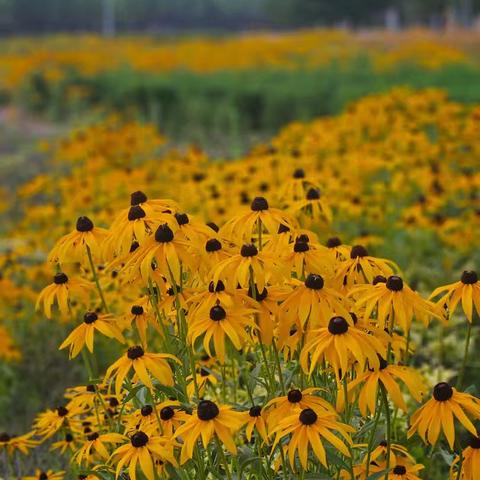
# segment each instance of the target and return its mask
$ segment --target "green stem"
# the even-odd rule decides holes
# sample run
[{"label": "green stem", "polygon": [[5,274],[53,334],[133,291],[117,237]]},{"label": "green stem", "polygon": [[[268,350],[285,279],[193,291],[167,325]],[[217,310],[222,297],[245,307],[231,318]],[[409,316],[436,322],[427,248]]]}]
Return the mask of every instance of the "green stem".
[{"label": "green stem", "polygon": [[272,345],[274,353],[274,356],[278,371],[281,389],[283,395],[286,395],[286,391],[281,366],[278,349],[277,348],[275,341],[275,339],[272,339]]},{"label": "green stem", "polygon": [[385,409],[386,429],[386,440],[387,444],[386,459],[386,469],[385,480],[388,480],[390,468],[391,438],[391,427],[390,412],[387,394],[385,388],[381,382],[380,385],[380,390]]},{"label": "green stem", "polygon": [[373,427],[370,436],[368,444],[368,448],[366,464],[366,469],[365,478],[368,479],[372,449],[379,420],[380,416],[381,409],[379,404],[379,396],[377,390],[377,396],[375,404],[376,408]]},{"label": "green stem", "polygon": [[231,474],[229,468],[227,460],[221,444],[220,441],[216,435],[215,434],[215,439],[217,444],[217,448],[219,452],[220,457],[224,465],[227,480],[232,480]]},{"label": "green stem", "polygon": [[109,313],[109,310],[106,302],[104,296],[98,277],[97,273],[89,246],[86,246],[87,254],[89,261],[90,266],[96,287],[100,297],[103,308],[105,312],[105,313]]},{"label": "green stem", "polygon": [[465,344],[464,354],[461,369],[458,378],[456,387],[457,389],[461,389],[462,387],[464,376],[468,358],[469,348],[470,343],[472,326],[472,322],[468,322],[467,334]]}]

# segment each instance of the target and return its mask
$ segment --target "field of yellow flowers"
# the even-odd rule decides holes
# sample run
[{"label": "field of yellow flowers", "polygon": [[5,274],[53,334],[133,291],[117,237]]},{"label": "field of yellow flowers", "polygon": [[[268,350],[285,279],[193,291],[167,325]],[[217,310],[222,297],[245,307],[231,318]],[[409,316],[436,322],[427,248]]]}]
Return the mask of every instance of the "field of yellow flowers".
[{"label": "field of yellow flowers", "polygon": [[[93,479],[367,479],[480,479],[480,417],[479,366],[475,353],[479,347],[480,283],[478,277],[480,221],[480,107],[452,101],[443,90],[398,88],[387,93],[367,95],[337,115],[291,124],[238,159],[218,160],[196,146],[176,148],[152,125],[109,112],[101,120],[73,129],[67,136],[41,145],[48,162],[41,174],[3,194],[0,257],[0,476],[32,480]],[[221,46],[208,64],[208,41],[187,40],[170,51],[164,69],[186,66],[203,73],[224,68],[258,67],[278,63],[288,68],[293,52],[308,63],[320,62],[318,47],[328,57],[328,45],[351,54],[355,38],[341,32],[304,32],[302,42],[262,35],[224,41],[242,43],[246,56],[232,59]],[[26,40],[9,42],[10,56],[2,61],[13,77],[3,77],[5,91],[22,83],[20,79],[44,68],[50,83],[60,79],[72,56],[60,38],[43,42],[56,53],[45,57]],[[156,68],[153,40],[124,39],[110,51],[109,62],[135,61],[135,68]],[[106,67],[107,41],[84,39],[75,55],[77,65],[93,74]],[[476,44],[460,35],[439,52],[435,62],[471,62],[466,52]],[[388,53],[377,53],[383,69],[410,48],[400,44]],[[152,42],[152,57],[136,55],[137,42]],[[423,68],[436,66],[428,53]],[[365,42],[379,49],[373,34]],[[89,44],[99,55],[86,54]]]}]

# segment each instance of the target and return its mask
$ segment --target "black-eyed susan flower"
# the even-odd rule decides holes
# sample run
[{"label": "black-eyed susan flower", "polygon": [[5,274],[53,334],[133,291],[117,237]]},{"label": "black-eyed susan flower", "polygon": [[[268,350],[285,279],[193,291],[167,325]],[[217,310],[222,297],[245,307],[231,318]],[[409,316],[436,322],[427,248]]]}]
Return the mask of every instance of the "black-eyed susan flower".
[{"label": "black-eyed susan flower", "polygon": [[283,327],[288,328],[295,324],[300,329],[304,331],[308,320],[310,329],[311,328],[327,325],[329,320],[336,314],[347,317],[349,314],[349,301],[340,293],[325,284],[325,280],[321,275],[314,273],[310,273],[304,282],[293,279],[291,282],[294,288],[281,305],[281,310],[285,312],[285,319]]},{"label": "black-eyed susan flower", "polygon": [[439,287],[432,292],[430,298],[434,298],[440,296],[436,303],[441,307],[448,307],[448,315],[453,315],[460,301],[464,312],[469,322],[472,322],[474,307],[480,317],[480,283],[476,271],[463,271],[460,281],[447,285]]},{"label": "black-eyed susan flower", "polygon": [[361,245],[354,245],[350,251],[350,258],[342,262],[339,266],[335,276],[336,282],[339,287],[349,287],[355,284],[371,283],[376,275],[382,275],[386,277],[393,275],[394,270],[399,270],[395,263],[389,260],[370,256],[366,248]]},{"label": "black-eyed susan flower", "polygon": [[423,299],[418,293],[414,291],[397,275],[390,275],[385,282],[378,282],[374,285],[370,284],[357,285],[350,290],[350,295],[356,298],[356,304],[359,309],[364,308],[364,316],[368,319],[376,308],[377,315],[377,321],[380,328],[388,328],[391,332],[395,326],[401,327],[404,331],[408,332],[413,318],[417,318],[427,326],[431,317],[442,318],[441,312],[435,305],[428,301]]},{"label": "black-eyed susan flower", "polygon": [[334,272],[334,260],[327,248],[321,245],[310,242],[307,235],[303,235],[287,246],[287,248],[281,253],[282,257],[282,269],[288,269],[284,273],[289,279],[292,271],[298,278],[304,278],[310,273],[320,274],[325,276],[332,276]]},{"label": "black-eyed susan flower", "polygon": [[61,454],[65,454],[68,450],[72,454],[77,450],[78,446],[76,442],[75,437],[71,432],[67,432],[63,439],[53,442],[50,448],[52,450],[58,450]]},{"label": "black-eyed susan flower", "polygon": [[65,471],[56,471],[49,469],[45,471],[40,469],[36,469],[34,475],[32,476],[27,476],[23,477],[23,480],[63,480],[63,479],[65,475]]},{"label": "black-eyed susan flower", "polygon": [[162,336],[162,331],[158,324],[155,314],[150,309],[148,297],[144,297],[130,306],[130,312],[123,317],[125,321],[125,327],[128,328],[133,324],[135,326],[142,344],[146,349],[147,343],[147,329],[149,325],[153,327],[158,334]]},{"label": "black-eyed susan flower", "polygon": [[[421,375],[414,369],[404,366],[400,366],[389,364],[383,358],[379,358],[379,370],[368,370],[357,375],[356,378],[349,382],[347,388],[349,402],[356,394],[356,390],[361,387],[358,394],[359,408],[363,416],[367,416],[367,410],[374,414],[377,407],[377,393],[380,383],[384,386],[393,402],[400,409],[407,411],[407,406],[398,383],[399,380],[406,385],[411,396],[418,402],[420,402],[426,390],[425,382]],[[344,407],[344,395],[337,395],[337,407],[341,412]]]},{"label": "black-eyed susan flower", "polygon": [[106,258],[111,259],[117,256],[121,257],[129,253],[132,243],[137,241],[141,246],[148,237],[155,231],[155,227],[162,223],[171,221],[171,214],[166,212],[171,212],[177,207],[172,201],[160,200],[148,200],[147,196],[140,190],[131,194],[131,205],[129,208],[122,210],[112,222],[103,246],[103,250]]},{"label": "black-eyed susan flower", "polygon": [[327,239],[325,245],[328,249],[330,253],[335,259],[340,260],[346,260],[350,258],[351,246],[343,244],[340,238],[335,236],[336,237],[331,237]]},{"label": "black-eyed susan flower", "polygon": [[349,324],[344,317],[336,316],[330,319],[327,327],[322,327],[309,331],[305,345],[301,352],[300,363],[304,371],[311,374],[318,363],[324,360],[332,367],[337,378],[341,378],[348,370],[353,361],[358,362],[362,370],[368,361],[370,367],[378,370],[380,366],[379,356],[386,357],[386,348],[378,338],[353,325]]},{"label": "black-eyed susan flower", "polygon": [[253,405],[248,411],[244,413],[246,420],[246,429],[245,434],[248,441],[251,441],[254,429],[256,430],[265,443],[269,443],[267,428],[266,414],[261,405]]},{"label": "black-eyed susan flower", "polygon": [[35,307],[37,311],[43,304],[43,310],[47,318],[51,318],[52,312],[52,306],[56,300],[60,313],[64,316],[69,315],[69,302],[72,297],[80,297],[83,301],[94,288],[93,284],[81,278],[69,278],[64,272],[58,272],[53,278],[53,283],[44,288],[39,295]]},{"label": "black-eyed susan flower", "polygon": [[176,444],[172,439],[167,437],[156,435],[139,430],[134,433],[130,436],[129,442],[117,448],[112,454],[110,461],[116,465],[116,478],[118,478],[124,467],[128,467],[128,474],[132,480],[136,480],[137,465],[148,480],[155,480],[155,472],[154,461],[158,459],[165,463],[167,462],[174,466],[178,465],[172,450]]},{"label": "black-eyed susan flower", "polygon": [[196,372],[195,382],[192,375],[187,377],[187,394],[189,398],[192,398],[195,392],[195,384],[196,384],[200,398],[202,398],[204,394],[206,389],[208,385],[214,387],[218,384],[218,380],[217,375],[210,369],[202,367]]},{"label": "black-eyed susan flower", "polygon": [[225,341],[227,337],[236,349],[240,350],[244,344],[250,341],[249,331],[254,331],[257,327],[252,317],[253,310],[234,305],[229,308],[225,308],[221,305],[216,305],[209,309],[197,310],[194,316],[189,319],[187,340],[194,346],[197,339],[203,335],[203,346],[205,351],[212,357],[211,342],[215,350],[215,355],[223,364],[225,361]]},{"label": "black-eyed susan flower", "polygon": [[327,400],[315,394],[322,390],[315,387],[310,387],[303,390],[296,389],[292,389],[284,396],[277,397],[269,401],[265,406],[268,425],[272,428],[277,425],[280,420],[296,412],[306,408],[310,408],[321,413],[324,412],[336,413],[333,407]]},{"label": "black-eyed susan flower", "polygon": [[477,431],[473,424],[469,418],[480,419],[480,401],[475,397],[467,393],[459,392],[444,381],[434,386],[432,398],[429,400],[412,415],[411,420],[411,426],[408,431],[408,438],[410,438],[416,431],[425,442],[434,445],[437,441],[440,431],[443,431],[450,447],[453,448],[455,437],[454,417],[473,435],[477,436]]},{"label": "black-eyed susan flower", "polygon": [[319,224],[329,224],[332,220],[332,212],[326,201],[319,188],[310,187],[305,193],[303,198],[291,204],[289,210],[302,224],[307,226],[314,223]]},{"label": "black-eyed susan flower", "polygon": [[62,237],[55,245],[48,256],[48,261],[58,263],[69,263],[76,262],[85,263],[88,255],[87,248],[95,261],[101,258],[101,244],[107,235],[107,231],[103,228],[95,227],[92,221],[87,216],[82,216],[77,219],[75,231]]},{"label": "black-eyed susan flower", "polygon": [[76,451],[72,458],[79,466],[84,462],[88,464],[91,460],[91,456],[96,455],[105,461],[109,458],[110,454],[106,445],[122,443],[124,440],[124,436],[117,433],[108,433],[100,434],[97,432],[93,432],[88,434],[80,447]]},{"label": "black-eyed susan flower", "polygon": [[251,203],[249,212],[235,216],[222,227],[221,233],[229,238],[237,238],[246,241],[250,241],[253,235],[264,228],[271,234],[276,234],[280,225],[284,225],[290,228],[295,224],[294,220],[281,210],[270,207],[267,200],[263,197],[255,197]]},{"label": "black-eyed susan flower", "polygon": [[461,478],[464,480],[475,480],[480,478],[480,438],[477,436],[471,436],[468,442],[468,446],[462,450],[461,455],[457,455],[452,462],[450,472],[451,478],[458,478],[459,473],[458,470],[461,462]]},{"label": "black-eyed susan flower", "polygon": [[87,312],[84,316],[82,323],[72,331],[60,346],[59,349],[63,349],[69,346],[69,357],[74,358],[79,354],[85,345],[90,352],[93,352],[94,344],[94,334],[96,330],[109,338],[114,338],[121,343],[125,342],[124,337],[115,323],[115,317],[111,314],[107,314],[99,315],[94,312]]},{"label": "black-eyed susan flower", "polygon": [[[350,433],[355,431],[353,427],[342,423],[337,420],[336,415],[329,413],[320,413],[310,408],[305,408],[282,419],[271,430],[271,435],[275,435],[275,439],[272,448],[274,449],[283,437],[291,435],[288,448],[288,455],[291,466],[295,471],[295,454],[298,450],[298,455],[303,469],[307,469],[307,464],[309,449],[312,448],[315,455],[326,468],[328,465],[326,451],[322,441],[326,440],[345,456],[350,457],[349,449],[345,443],[351,444]],[[343,441],[337,436],[332,432],[337,432],[343,437]]]},{"label": "black-eyed susan flower", "polygon": [[273,259],[271,255],[265,252],[259,252],[257,248],[254,244],[244,244],[240,249],[239,253],[237,253],[219,263],[213,270],[213,281],[215,285],[221,280],[230,289],[235,289],[239,284],[243,289],[248,287],[252,279],[261,292],[272,276]]},{"label": "black-eyed susan flower", "polygon": [[140,273],[142,280],[147,283],[153,277],[153,273],[152,265],[155,265],[155,270],[162,274],[166,278],[177,284],[181,284],[181,263],[188,264],[189,257],[187,249],[188,243],[184,240],[177,238],[174,233],[171,227],[167,222],[158,226],[154,234],[148,238],[144,245],[138,247],[125,264],[124,269],[128,271],[131,278]]},{"label": "black-eyed susan flower", "polygon": [[147,353],[140,345],[130,347],[124,355],[110,366],[106,372],[104,380],[106,384],[110,379],[115,379],[115,389],[117,396],[120,393],[123,381],[132,368],[138,378],[144,385],[153,390],[153,385],[149,373],[163,385],[170,386],[174,385],[172,370],[167,360],[179,361],[174,355],[162,353]]},{"label": "black-eyed susan flower", "polygon": [[18,451],[26,455],[28,454],[30,449],[35,447],[40,443],[32,438],[35,432],[30,432],[23,435],[12,435],[5,432],[0,432],[0,451],[4,450],[9,455],[13,455],[17,451]]},{"label": "black-eyed susan flower", "polygon": [[34,422],[34,432],[45,439],[50,437],[53,435],[64,426],[68,424],[70,428],[74,427],[78,428],[81,422],[78,416],[85,411],[82,407],[76,406],[69,406],[68,408],[62,405],[54,409],[50,409],[37,415]]},{"label": "black-eyed susan flower", "polygon": [[174,438],[183,440],[180,462],[182,465],[193,456],[193,450],[200,435],[204,448],[208,448],[208,444],[215,434],[220,441],[232,454],[236,454],[237,450],[233,436],[241,427],[245,422],[245,416],[240,412],[233,411],[231,407],[224,405],[218,405],[212,401],[208,400],[201,400],[197,408],[186,422],[177,429],[174,435]]}]

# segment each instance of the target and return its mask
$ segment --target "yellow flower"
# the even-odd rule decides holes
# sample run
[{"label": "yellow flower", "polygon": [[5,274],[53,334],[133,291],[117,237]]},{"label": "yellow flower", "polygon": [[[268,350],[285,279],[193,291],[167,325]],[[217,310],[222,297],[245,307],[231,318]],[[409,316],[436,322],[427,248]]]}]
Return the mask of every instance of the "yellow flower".
[{"label": "yellow flower", "polygon": [[455,438],[454,416],[472,435],[477,436],[477,431],[468,417],[476,419],[480,419],[480,401],[476,398],[469,394],[460,392],[453,388],[446,382],[441,382],[436,385],[433,390],[433,397],[429,400],[412,415],[411,420],[411,426],[408,431],[408,438],[410,438],[416,431],[426,443],[435,444],[441,431],[444,433],[450,447],[453,449]]},{"label": "yellow flower", "polygon": [[107,235],[107,231],[101,228],[95,227],[92,221],[86,215],[78,218],[76,225],[76,230],[71,233],[64,236],[55,244],[48,257],[48,262],[65,263],[78,262],[85,263],[88,255],[87,249],[95,260],[101,259],[101,244]]},{"label": "yellow flower", "polygon": [[349,434],[356,430],[351,426],[338,422],[335,414],[327,413],[320,413],[310,408],[305,408],[286,417],[279,421],[278,425],[272,428],[271,435],[276,434],[272,449],[274,449],[283,437],[291,434],[288,449],[289,460],[292,467],[295,471],[295,454],[297,450],[303,470],[307,469],[307,462],[309,447],[312,448],[316,456],[324,466],[328,468],[328,464],[323,440],[326,440],[345,456],[350,457],[350,453],[344,442],[333,433],[334,430],[339,433],[347,443],[352,444]]},{"label": "yellow flower", "polygon": [[109,367],[106,372],[104,380],[106,384],[111,379],[115,378],[115,389],[117,396],[120,393],[123,381],[127,375],[131,368],[133,368],[140,381],[151,390],[153,390],[153,385],[148,372],[162,384],[168,386],[173,386],[174,383],[172,370],[167,361],[169,359],[179,363],[179,360],[174,355],[157,353],[148,353],[139,345],[130,347],[126,353]]},{"label": "yellow flower", "polygon": [[448,308],[448,315],[451,316],[455,311],[461,299],[463,310],[469,322],[472,322],[473,312],[473,305],[480,317],[480,283],[476,271],[464,271],[460,281],[445,286],[439,287],[432,292],[430,299],[443,294],[437,302],[437,305]]},{"label": "yellow flower", "polygon": [[125,339],[118,328],[114,323],[115,320],[112,314],[97,315],[95,312],[87,312],[84,316],[84,321],[72,331],[60,346],[59,349],[63,349],[69,346],[69,357],[73,358],[77,356],[85,345],[90,352],[93,352],[94,338],[94,332],[97,330],[108,338],[114,338],[121,343],[125,343]]},{"label": "yellow flower", "polygon": [[81,278],[69,278],[65,273],[59,272],[53,277],[53,283],[44,288],[39,295],[35,307],[37,311],[43,303],[44,312],[47,318],[51,318],[51,308],[55,301],[57,302],[60,312],[63,316],[67,316],[70,313],[69,302],[73,295],[79,295],[84,301],[89,292],[93,290],[93,284]]},{"label": "yellow flower", "polygon": [[245,423],[245,418],[242,413],[233,411],[230,407],[223,405],[219,405],[209,400],[200,401],[196,410],[185,423],[176,430],[173,438],[181,438],[183,441],[180,463],[184,464],[188,459],[192,458],[194,449],[198,439],[201,436],[204,448],[208,448],[208,444],[214,435],[217,436],[220,441],[232,454],[236,454],[237,449],[232,435]]}]

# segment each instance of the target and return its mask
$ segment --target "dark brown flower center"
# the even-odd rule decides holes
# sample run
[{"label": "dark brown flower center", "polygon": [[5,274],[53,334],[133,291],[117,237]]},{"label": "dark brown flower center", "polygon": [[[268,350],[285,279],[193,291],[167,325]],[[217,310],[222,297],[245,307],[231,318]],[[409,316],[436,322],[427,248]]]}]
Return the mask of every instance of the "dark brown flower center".
[{"label": "dark brown flower center", "polygon": [[137,346],[130,347],[127,351],[127,356],[129,359],[134,360],[139,358],[143,356],[145,352],[144,351],[142,347],[137,345]]},{"label": "dark brown flower center", "polygon": [[209,400],[202,400],[199,404],[197,410],[197,415],[200,420],[207,421],[212,420],[217,417],[219,413],[219,409],[217,405],[213,402]]},{"label": "dark brown flower center", "polygon": [[297,389],[293,389],[288,392],[287,398],[290,403],[299,403],[302,399],[303,396],[301,391]]},{"label": "dark brown flower center", "polygon": [[56,274],[55,273],[54,280],[53,278],[54,283],[58,285],[67,283],[68,281],[68,276],[64,273],[60,272]]},{"label": "dark brown flower center", "polygon": [[394,291],[401,291],[403,288],[403,281],[401,277],[395,275],[388,277],[388,278],[386,282],[386,286],[389,290]]},{"label": "dark brown flower center", "polygon": [[323,277],[317,274],[309,274],[306,279],[305,282],[305,286],[310,289],[317,290],[321,290],[324,286],[324,282]]},{"label": "dark brown flower center", "polygon": [[405,466],[402,465],[398,465],[394,467],[393,472],[396,475],[402,475],[406,474],[407,471]]},{"label": "dark brown flower center", "polygon": [[226,313],[225,309],[221,306],[220,305],[216,305],[210,309],[210,319],[214,321],[220,321],[225,319],[226,317]]},{"label": "dark brown flower center", "polygon": [[366,248],[364,246],[360,245],[356,245],[352,247],[351,253],[350,255],[351,259],[354,259],[358,257],[363,257],[368,256],[368,252]]},{"label": "dark brown flower center", "polygon": [[436,384],[433,390],[433,397],[438,401],[445,401],[449,400],[452,397],[453,393],[453,389],[448,383],[444,382],[443,382]]},{"label": "dark brown flower center", "polygon": [[210,253],[221,250],[222,246],[221,242],[217,239],[214,238],[210,239],[206,242],[205,247],[206,252]]},{"label": "dark brown flower center", "polygon": [[293,174],[293,178],[297,179],[301,179],[305,178],[305,173],[303,169],[302,168],[298,168],[294,170]]},{"label": "dark brown flower center", "polygon": [[146,194],[141,191],[136,191],[131,194],[131,206],[135,206],[144,203],[148,200]]},{"label": "dark brown flower center", "polygon": [[268,210],[269,206],[267,200],[263,197],[255,197],[251,204],[251,210],[254,211],[261,211]]},{"label": "dark brown flower center", "polygon": [[241,247],[241,249],[240,253],[242,257],[252,257],[257,255],[258,251],[257,247],[253,244],[246,244]]},{"label": "dark brown flower center", "polygon": [[93,222],[87,217],[86,216],[82,216],[77,219],[76,226],[76,230],[80,232],[88,232],[92,230],[93,230],[94,226]]},{"label": "dark brown flower center", "polygon": [[47,480],[48,478],[48,474],[42,471],[39,475],[39,480]]},{"label": "dark brown flower center", "polygon": [[67,415],[68,413],[68,409],[63,406],[61,406],[56,408],[58,416],[63,417]]},{"label": "dark brown flower center", "polygon": [[332,237],[328,239],[326,245],[329,248],[334,248],[339,246],[342,244],[341,240],[337,237]]},{"label": "dark brown flower center", "polygon": [[1,432],[3,433],[0,433],[0,442],[3,443],[9,442],[11,438],[9,434],[5,432]]},{"label": "dark brown flower center", "polygon": [[373,285],[377,285],[379,283],[386,283],[387,281],[386,277],[385,277],[381,275],[378,275],[374,277],[372,283]]},{"label": "dark brown flower center", "polygon": [[309,244],[306,242],[297,240],[294,244],[294,248],[293,249],[295,253],[303,253],[310,250]]},{"label": "dark brown flower center", "polygon": [[167,407],[162,408],[160,412],[160,418],[165,421],[169,420],[173,417],[175,413],[174,409],[169,406],[165,406]]},{"label": "dark brown flower center", "polygon": [[93,432],[95,433],[92,433],[87,436],[87,440],[89,441],[93,441],[99,438],[99,434],[97,432]]},{"label": "dark brown flower center", "polygon": [[145,446],[148,443],[149,439],[148,435],[141,431],[137,431],[131,438],[131,444],[135,447],[137,448]]},{"label": "dark brown flower center", "polygon": [[165,224],[159,226],[156,231],[155,234],[155,240],[160,243],[166,243],[170,242],[174,239],[174,235],[173,232],[166,222]]},{"label": "dark brown flower center", "polygon": [[254,405],[256,406],[252,406],[249,411],[249,416],[254,417],[259,417],[261,414],[262,407],[258,405]]},{"label": "dark brown flower center", "polygon": [[145,211],[143,210],[141,206],[137,205],[130,207],[128,214],[128,219],[129,221],[133,221],[139,219],[144,218],[146,215]]},{"label": "dark brown flower center", "polygon": [[84,323],[88,324],[92,324],[93,323],[98,319],[98,315],[94,312],[86,312],[84,316]]},{"label": "dark brown flower center", "polygon": [[145,417],[151,415],[153,411],[153,409],[151,405],[146,405],[142,407],[140,411],[141,415]]},{"label": "dark brown flower center", "polygon": [[175,217],[179,226],[185,225],[189,223],[189,218],[187,214],[185,213],[178,213],[174,215],[176,216]]},{"label": "dark brown flower center", "polygon": [[307,409],[303,409],[300,414],[299,417],[300,422],[304,425],[310,425],[314,424],[317,420],[318,416],[317,415],[312,409],[308,408]]},{"label": "dark brown flower center", "polygon": [[142,315],[144,312],[144,310],[142,306],[138,305],[133,305],[131,309],[131,314],[132,314],[136,316]]},{"label": "dark brown flower center", "polygon": [[314,188],[310,188],[307,193],[306,195],[306,199],[309,200],[316,200],[320,199],[321,193],[320,195],[320,190]]},{"label": "dark brown flower center", "polygon": [[219,292],[221,292],[225,290],[225,286],[224,284],[220,279],[215,286],[213,281],[212,280],[209,284],[209,288],[208,288],[210,293]]},{"label": "dark brown flower center", "polygon": [[476,436],[472,436],[470,437],[468,445],[473,449],[480,449],[480,437]]},{"label": "dark brown flower center", "polygon": [[329,321],[328,330],[332,335],[338,335],[343,334],[347,332],[349,328],[349,326],[348,322],[344,318],[340,316],[335,316],[337,317],[334,317]]},{"label": "dark brown flower center", "polygon": [[478,279],[478,274],[474,271],[464,271],[462,274],[461,278],[461,282],[464,284],[473,284],[477,283]]}]

